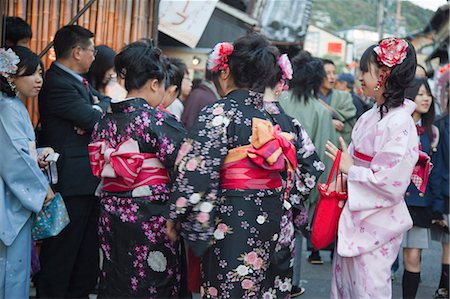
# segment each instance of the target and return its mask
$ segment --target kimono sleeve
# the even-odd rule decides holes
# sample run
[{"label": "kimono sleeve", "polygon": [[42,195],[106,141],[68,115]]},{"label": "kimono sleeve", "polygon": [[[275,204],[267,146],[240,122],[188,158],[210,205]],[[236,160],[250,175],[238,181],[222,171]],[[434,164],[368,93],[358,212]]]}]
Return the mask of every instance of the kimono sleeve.
[{"label": "kimono sleeve", "polygon": [[[298,129],[297,145],[296,143],[298,167],[295,171],[295,185],[293,190],[299,197],[299,201],[305,201],[308,197],[310,192],[316,185],[319,177],[324,172],[325,166],[316,153],[314,144],[303,127],[294,118],[293,122]],[[298,201],[296,200],[294,204]]]},{"label": "kimono sleeve", "polygon": [[30,154],[30,142],[33,143],[27,136],[24,126],[25,119],[22,119],[18,110],[5,108],[11,111],[3,111],[0,120],[0,141],[2,156],[0,163],[0,176],[9,190],[20,202],[25,208],[36,213],[41,210],[48,188],[48,182],[45,176],[39,168],[37,163]]},{"label": "kimono sleeve", "polygon": [[[377,135],[382,135],[375,138],[375,143],[379,143],[377,150],[371,162],[369,167],[358,166],[354,165],[350,167],[347,178],[348,190],[348,203],[350,211],[358,211],[391,207],[397,204],[404,199],[404,194],[411,181],[411,175],[414,167],[418,159],[418,139],[416,130],[411,117],[406,114],[382,128],[385,133],[377,132],[373,133]],[[355,148],[353,144],[351,148]]]},{"label": "kimono sleeve", "polygon": [[296,142],[298,166],[295,171],[294,180],[294,185],[290,192],[290,203],[294,206],[293,213],[294,224],[297,230],[298,229],[306,233],[305,227],[308,225],[308,214],[303,204],[304,201],[307,200],[312,189],[316,187],[319,178],[324,171],[325,166],[316,153],[314,144],[302,126],[295,119],[293,120],[294,126],[298,128],[298,136]]},{"label": "kimono sleeve", "polygon": [[212,106],[207,106],[200,114],[196,123],[181,146],[175,163],[177,172],[170,198],[170,211],[169,218],[173,221],[182,222],[182,232],[196,255],[200,256],[206,249],[209,241],[212,236],[214,227],[214,203],[220,199],[220,172],[223,161],[228,151],[227,127],[230,122],[232,112],[226,110],[225,103],[217,103]]},{"label": "kimono sleeve", "polygon": [[164,112],[158,111],[156,114],[156,118],[158,121],[152,126],[152,130],[156,133],[158,142],[158,148],[157,155],[161,162],[165,165],[167,169],[172,169],[174,165],[177,154],[177,150],[186,134],[186,131],[181,123],[175,117]]}]

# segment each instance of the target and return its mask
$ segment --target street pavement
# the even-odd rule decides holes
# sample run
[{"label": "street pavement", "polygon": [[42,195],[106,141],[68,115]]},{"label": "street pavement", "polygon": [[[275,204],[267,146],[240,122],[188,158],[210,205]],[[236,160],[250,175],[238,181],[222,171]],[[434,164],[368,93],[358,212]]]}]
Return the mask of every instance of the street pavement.
[{"label": "street pavement", "polygon": [[[324,265],[312,265],[306,260],[309,254],[306,250],[306,241],[303,242],[301,273],[301,282],[306,291],[303,295],[295,297],[297,299],[324,299],[329,298],[331,279],[331,268],[330,251],[321,251],[321,256],[324,262]],[[422,263],[421,280],[416,299],[431,299],[436,289],[439,282],[441,269],[441,245],[433,240],[431,249],[423,250],[422,257]],[[400,254],[400,266],[392,282],[393,298],[402,298],[402,294],[401,283],[403,270],[402,257]],[[35,297],[35,289],[31,287],[31,296]],[[95,299],[97,295],[90,295],[90,299]]]},{"label": "street pavement", "polygon": [[[302,253],[301,276],[301,282],[306,291],[303,295],[295,297],[297,299],[316,299],[329,298],[331,279],[331,268],[330,251],[321,251],[321,255],[324,265],[312,265],[306,260],[309,254],[306,250],[306,242],[303,242],[304,246]],[[439,283],[441,268],[441,254],[442,252],[440,243],[433,241],[430,249],[423,250],[422,255],[422,262],[421,281],[416,298],[419,299],[431,299]],[[402,276],[403,272],[402,257],[400,253],[400,266],[392,282],[393,298],[402,298]]]}]

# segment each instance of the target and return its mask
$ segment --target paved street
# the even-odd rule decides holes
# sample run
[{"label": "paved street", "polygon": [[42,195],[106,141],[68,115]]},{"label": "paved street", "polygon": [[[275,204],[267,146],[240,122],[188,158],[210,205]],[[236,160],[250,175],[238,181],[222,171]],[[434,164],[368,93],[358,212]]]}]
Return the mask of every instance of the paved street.
[{"label": "paved street", "polygon": [[[294,298],[299,299],[318,299],[329,298],[331,270],[330,251],[324,251],[320,253],[324,261],[324,265],[312,265],[308,263],[307,258],[309,253],[305,251],[305,242],[303,242],[304,248],[302,254],[303,258],[302,263],[302,286],[306,288],[306,292],[302,295]],[[416,299],[431,299],[438,284],[440,277],[440,272],[441,248],[440,244],[436,242],[432,242],[432,248],[423,251],[422,260],[422,268],[421,281]],[[402,257],[400,257],[400,267],[396,274],[393,284],[393,299],[402,298],[401,282],[403,270],[402,261]],[[31,295],[35,296],[35,289],[31,288]],[[89,299],[95,299],[96,295],[92,295]]]},{"label": "paved street", "polygon": [[[324,261],[324,265],[312,265],[308,263],[307,258],[309,254],[304,247],[302,265],[302,286],[306,288],[306,292],[302,295],[295,298],[300,299],[316,299],[329,298],[331,270],[330,251],[324,251],[320,253]],[[441,245],[438,243],[433,241],[432,249],[424,250],[422,256],[422,262],[421,283],[418,290],[417,299],[431,299],[439,282],[441,268],[440,264],[441,258]],[[402,261],[402,257],[400,257],[400,267],[396,274],[393,284],[393,298],[402,298],[402,294],[401,283],[403,270]],[[303,242],[304,246],[306,242]]]}]

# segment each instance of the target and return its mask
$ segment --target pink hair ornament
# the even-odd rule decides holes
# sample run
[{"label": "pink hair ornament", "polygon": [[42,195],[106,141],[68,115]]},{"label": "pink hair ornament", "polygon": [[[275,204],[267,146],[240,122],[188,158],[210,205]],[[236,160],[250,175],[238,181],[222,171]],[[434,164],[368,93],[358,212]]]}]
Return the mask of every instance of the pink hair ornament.
[{"label": "pink hair ornament", "polygon": [[227,69],[229,66],[228,62],[228,58],[231,54],[233,51],[233,46],[231,43],[227,42],[217,43],[213,50],[208,59],[207,67],[212,73],[216,73],[223,70]]},{"label": "pink hair ornament", "polygon": [[407,53],[408,43],[404,39],[391,37],[393,38],[388,38],[381,40],[377,46],[373,50],[377,55],[377,59],[379,63],[390,68],[391,68],[402,63],[406,57]]}]

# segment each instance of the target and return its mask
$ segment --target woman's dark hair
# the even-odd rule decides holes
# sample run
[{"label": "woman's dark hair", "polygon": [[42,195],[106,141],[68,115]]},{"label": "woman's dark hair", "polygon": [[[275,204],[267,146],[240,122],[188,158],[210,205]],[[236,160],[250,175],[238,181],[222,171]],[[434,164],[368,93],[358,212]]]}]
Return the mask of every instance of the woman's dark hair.
[{"label": "woman's dark hair", "polygon": [[[11,77],[20,77],[29,76],[35,73],[40,64],[42,71],[44,70],[42,63],[38,55],[37,55],[28,48],[20,46],[15,46],[11,48],[16,54],[19,57],[20,61],[17,65],[18,69],[15,75],[11,75]],[[7,94],[10,97],[15,97],[15,92],[11,88],[6,78],[0,75],[0,91]]]},{"label": "woman's dark hair", "polygon": [[431,89],[428,83],[427,78],[419,78],[414,78],[409,87],[405,89],[405,97],[411,100],[411,101],[415,101],[415,99],[418,94],[420,88],[423,84],[426,89],[428,94],[432,97],[432,101],[428,112],[421,115],[422,123],[431,141],[433,138],[432,125],[434,124],[435,114],[435,99],[431,93]]},{"label": "woman's dark hair", "polygon": [[270,45],[269,40],[261,34],[257,33],[249,33],[251,34],[238,38],[233,44],[234,48],[232,54],[228,57],[230,70],[236,86],[240,88],[247,88],[259,92],[264,92],[265,87],[274,87],[280,81],[282,73],[278,63],[279,50],[275,47]]},{"label": "woman's dark hair", "polygon": [[185,74],[188,75],[189,75],[189,71],[187,66],[182,59],[174,57],[168,57],[169,60],[171,64],[175,65],[178,69],[179,68],[183,75],[183,78]]},{"label": "woman's dark hair", "polygon": [[[166,78],[165,85],[167,89],[171,86],[176,86],[177,88],[177,98],[180,95],[182,82],[187,68],[186,66],[186,69],[181,69],[178,65],[173,62],[173,60],[178,58],[163,57],[164,64],[166,69]],[[183,62],[184,66],[186,65]]]},{"label": "woman's dark hair", "polygon": [[88,81],[96,90],[100,90],[105,88],[108,83],[103,81],[106,73],[109,69],[114,68],[114,60],[116,55],[115,51],[111,48],[105,45],[101,45],[96,47],[97,51],[94,62],[92,63],[88,73],[86,75]]},{"label": "woman's dark hair", "polygon": [[192,80],[192,90],[196,89],[196,88],[200,87],[201,83],[202,85],[203,80],[199,78],[196,78]]},{"label": "woman's dark hair", "polygon": [[326,76],[322,60],[318,58],[312,56],[309,52],[301,51],[294,57],[292,61],[293,71],[293,78],[290,82],[289,86],[293,93],[299,100],[304,100],[306,104],[310,97],[317,96],[322,81]]},{"label": "woman's dark hair", "polygon": [[335,66],[335,64],[332,60],[324,58],[321,59],[321,60],[324,66],[326,64],[330,64],[334,66]]},{"label": "woman's dark hair", "polygon": [[130,44],[123,48],[115,58],[115,68],[118,75],[125,80],[125,89],[128,91],[138,89],[144,86],[148,80],[155,79],[161,82],[165,79],[166,71],[161,56],[161,50],[148,43],[139,41]]},{"label": "woman's dark hair", "polygon": [[[385,102],[381,105],[380,110],[381,117],[383,117],[383,111],[387,112],[391,108],[399,107],[403,102],[405,97],[404,94],[406,89],[414,78],[416,70],[417,62],[415,50],[413,46],[410,42],[405,40],[408,44],[406,55],[406,57],[402,63],[394,66],[384,84],[385,88],[383,95]],[[371,45],[362,55],[360,62],[360,70],[363,72],[369,72],[370,70],[369,64],[373,64],[379,68],[384,66],[378,62],[377,55],[373,49],[378,45]]]},{"label": "woman's dark hair", "polygon": [[71,52],[73,48],[77,46],[86,47],[90,46],[89,40],[94,37],[94,34],[89,30],[83,27],[76,25],[66,25],[58,30],[55,35],[54,40],[54,48],[57,59],[63,58],[67,58]]},{"label": "woman's dark hair", "polygon": [[24,20],[19,17],[12,16],[8,16],[4,19],[5,21],[5,40],[11,42],[14,46],[21,40],[27,38],[32,38],[32,30],[29,24]]}]

